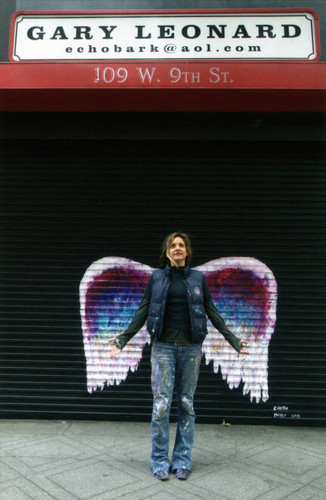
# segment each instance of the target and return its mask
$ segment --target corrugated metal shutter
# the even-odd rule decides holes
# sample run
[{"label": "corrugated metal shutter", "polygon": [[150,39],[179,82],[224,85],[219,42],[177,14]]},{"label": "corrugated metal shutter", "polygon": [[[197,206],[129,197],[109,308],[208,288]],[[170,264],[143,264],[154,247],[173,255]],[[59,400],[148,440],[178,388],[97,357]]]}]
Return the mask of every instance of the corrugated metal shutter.
[{"label": "corrugated metal shutter", "polygon": [[[114,126],[114,117],[100,114],[90,119],[85,115],[47,116],[48,122],[36,115],[3,117],[4,132],[1,153],[1,417],[124,419],[149,420],[151,411],[149,348],[145,348],[138,370],[118,385],[88,395],[86,385],[86,367],[79,310],[79,284],[88,266],[104,256],[121,256],[155,267],[162,238],[175,229],[184,229],[192,235],[195,252],[193,265],[199,265],[216,258],[237,255],[254,257],[268,266],[275,275],[279,291],[276,328],[269,349],[269,399],[264,403],[251,403],[249,397],[243,395],[243,386],[231,391],[221,377],[203,362],[196,398],[197,419],[202,422],[227,421],[249,423],[325,423],[325,308],[326,284],[325,247],[325,153],[322,138],[323,122],[319,117],[266,117],[187,115],[183,116],[139,115],[120,117],[118,131]],[[89,124],[97,122],[95,132]]]}]

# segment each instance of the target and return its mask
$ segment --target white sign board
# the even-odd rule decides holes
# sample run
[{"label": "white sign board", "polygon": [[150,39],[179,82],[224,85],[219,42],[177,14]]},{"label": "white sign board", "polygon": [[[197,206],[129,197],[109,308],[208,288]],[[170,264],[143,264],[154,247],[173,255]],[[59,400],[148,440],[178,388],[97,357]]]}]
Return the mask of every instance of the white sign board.
[{"label": "white sign board", "polygon": [[126,11],[118,14],[88,13],[16,13],[12,25],[10,57],[12,61],[127,60],[196,60],[204,59],[281,60],[316,60],[317,54],[314,14],[310,11],[221,13],[215,12],[193,13],[161,13],[130,13]]}]

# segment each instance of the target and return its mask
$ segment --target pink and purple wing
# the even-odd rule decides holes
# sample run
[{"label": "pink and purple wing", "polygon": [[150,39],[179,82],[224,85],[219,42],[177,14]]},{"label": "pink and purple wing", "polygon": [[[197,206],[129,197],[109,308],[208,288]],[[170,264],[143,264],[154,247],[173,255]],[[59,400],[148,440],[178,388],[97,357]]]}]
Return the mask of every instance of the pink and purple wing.
[{"label": "pink and purple wing", "polygon": [[131,321],[135,312],[139,306],[149,277],[153,269],[140,263],[122,257],[106,257],[93,263],[86,271],[80,284],[80,309],[87,369],[87,386],[90,394],[98,388],[102,389],[106,385],[118,384],[125,380],[129,371],[135,371],[142,357],[142,351],[149,338],[145,326],[138,332],[125,347],[119,355],[112,358],[109,355],[112,346],[109,339],[123,333]]},{"label": "pink and purple wing", "polygon": [[251,401],[267,401],[269,397],[268,388],[268,349],[270,340],[274,330],[276,319],[277,293],[277,284],[272,272],[265,264],[253,258],[247,257],[229,257],[211,261],[197,268],[202,271],[205,276],[215,304],[230,330],[240,339],[248,340],[249,355],[239,355],[216,329],[208,321],[208,334],[203,345],[203,350],[206,360],[206,364],[212,362],[215,374],[220,370],[223,378],[231,389],[238,387],[242,380],[244,394],[250,394]]}]

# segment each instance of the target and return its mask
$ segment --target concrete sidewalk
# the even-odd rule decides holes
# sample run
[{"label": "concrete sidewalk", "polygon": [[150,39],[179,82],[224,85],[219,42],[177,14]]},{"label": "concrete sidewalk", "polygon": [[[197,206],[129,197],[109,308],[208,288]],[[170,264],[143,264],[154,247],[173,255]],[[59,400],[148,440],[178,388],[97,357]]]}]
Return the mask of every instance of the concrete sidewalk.
[{"label": "concrete sidewalk", "polygon": [[[168,482],[159,482],[149,471],[150,439],[150,424],[88,421],[8,420],[0,420],[0,465],[1,469],[0,500],[54,499],[63,500],[154,499],[168,499],[249,500],[258,499],[271,500],[286,499],[290,500],[326,499],[326,428],[265,426],[229,426],[196,424],[193,472],[187,481],[180,481],[173,475]],[[175,428],[174,423],[171,427],[171,447]]]}]

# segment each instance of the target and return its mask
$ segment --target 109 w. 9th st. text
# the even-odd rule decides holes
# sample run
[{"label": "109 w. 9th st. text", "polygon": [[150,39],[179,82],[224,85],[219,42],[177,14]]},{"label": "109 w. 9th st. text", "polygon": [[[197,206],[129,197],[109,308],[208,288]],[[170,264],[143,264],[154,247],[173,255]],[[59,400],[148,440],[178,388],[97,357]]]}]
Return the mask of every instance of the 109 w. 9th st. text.
[{"label": "109 w. 9th st. text", "polygon": [[98,66],[94,68],[95,76],[94,83],[98,84],[117,85],[122,85],[127,83],[130,78],[134,82],[136,78],[141,85],[153,85],[162,83],[177,84],[199,84],[204,81],[213,84],[224,84],[233,83],[234,81],[229,72],[221,70],[219,67],[210,67],[203,71],[196,71],[186,70],[182,67],[176,66],[172,66],[162,74],[162,69],[158,70],[157,66],[148,66],[144,67],[137,66],[132,68],[132,72],[125,66],[118,67],[108,66],[102,67]]}]

